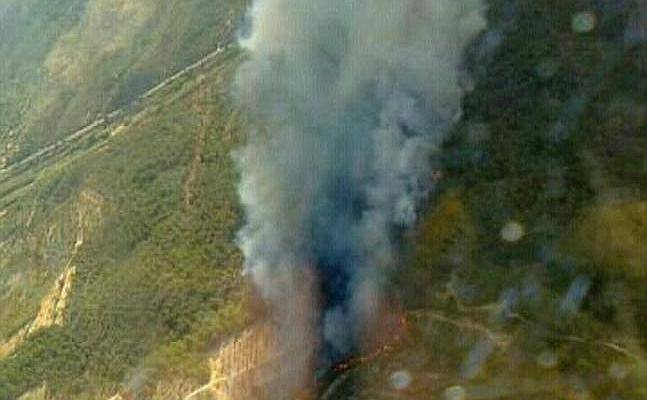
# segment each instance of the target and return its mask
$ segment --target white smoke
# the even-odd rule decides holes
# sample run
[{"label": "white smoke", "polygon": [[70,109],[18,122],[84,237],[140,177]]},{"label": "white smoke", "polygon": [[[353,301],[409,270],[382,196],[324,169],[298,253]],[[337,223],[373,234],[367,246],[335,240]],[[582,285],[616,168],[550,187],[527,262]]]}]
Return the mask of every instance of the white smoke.
[{"label": "white smoke", "polygon": [[380,280],[397,255],[394,232],[415,224],[417,208],[431,188],[431,155],[460,111],[462,91],[459,83],[463,49],[485,26],[481,0],[257,0],[251,9],[252,31],[242,42],[250,57],[239,69],[235,95],[250,114],[253,126],[247,146],[237,154],[242,176],[240,195],[246,214],[246,224],[238,236],[246,261],[245,268],[274,309],[291,309],[291,300],[282,282],[293,282],[294,272],[312,268],[323,289],[315,295],[323,297],[322,333],[327,344],[340,354],[348,351],[374,315],[380,296]]}]

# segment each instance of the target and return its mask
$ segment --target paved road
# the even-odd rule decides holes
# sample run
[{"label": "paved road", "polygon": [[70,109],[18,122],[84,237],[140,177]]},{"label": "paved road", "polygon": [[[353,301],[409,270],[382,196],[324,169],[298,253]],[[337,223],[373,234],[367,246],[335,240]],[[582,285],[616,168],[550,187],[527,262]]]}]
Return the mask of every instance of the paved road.
[{"label": "paved road", "polygon": [[[100,115],[95,120],[73,132],[57,142],[47,146],[18,161],[0,169],[0,183],[9,179],[23,168],[52,154],[59,152],[62,148],[69,147],[75,143],[86,137],[97,128],[101,127],[105,128],[111,123],[119,119],[123,119],[128,113],[122,108],[111,111],[106,116]],[[172,83],[197,69],[205,66],[215,59],[226,50],[232,46],[232,43],[218,48],[200,59],[157,84],[136,99],[124,109],[129,109],[139,102],[148,99],[158,92]]]}]

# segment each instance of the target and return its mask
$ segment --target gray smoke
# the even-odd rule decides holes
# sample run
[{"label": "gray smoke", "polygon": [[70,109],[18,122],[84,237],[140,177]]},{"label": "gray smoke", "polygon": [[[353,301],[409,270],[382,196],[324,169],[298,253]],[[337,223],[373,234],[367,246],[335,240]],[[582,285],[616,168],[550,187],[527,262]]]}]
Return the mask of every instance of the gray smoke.
[{"label": "gray smoke", "polygon": [[251,55],[240,68],[236,84],[236,96],[249,113],[253,126],[247,146],[236,155],[242,172],[240,195],[246,214],[246,224],[238,236],[246,261],[245,268],[270,304],[279,311],[294,308],[287,282],[295,283],[295,277],[306,269],[314,272],[321,306],[319,319],[325,346],[336,355],[343,355],[355,347],[364,327],[371,325],[380,301],[381,278],[397,257],[396,233],[415,223],[418,206],[431,189],[431,156],[460,112],[461,90],[459,82],[463,49],[485,26],[481,0],[257,0],[251,10],[252,30],[241,42]]}]

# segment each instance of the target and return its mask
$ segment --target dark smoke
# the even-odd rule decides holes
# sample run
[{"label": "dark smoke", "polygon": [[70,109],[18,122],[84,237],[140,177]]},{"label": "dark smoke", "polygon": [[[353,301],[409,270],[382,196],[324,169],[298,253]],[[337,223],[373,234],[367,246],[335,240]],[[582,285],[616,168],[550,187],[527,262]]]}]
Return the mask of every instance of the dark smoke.
[{"label": "dark smoke", "polygon": [[463,49],[485,26],[480,0],[257,0],[251,11],[252,32],[242,42],[251,56],[238,72],[236,95],[249,112],[254,125],[247,147],[237,155],[242,174],[240,193],[248,221],[238,236],[246,259],[246,270],[278,314],[290,314],[297,300],[291,296],[300,274],[311,269],[317,283],[313,297],[319,297],[322,309],[314,308],[311,312],[320,325],[327,356],[332,360],[356,349],[364,328],[372,323],[381,297],[381,280],[397,254],[396,234],[415,223],[418,206],[431,189],[431,157],[453,121],[460,115],[461,90],[459,82]]}]

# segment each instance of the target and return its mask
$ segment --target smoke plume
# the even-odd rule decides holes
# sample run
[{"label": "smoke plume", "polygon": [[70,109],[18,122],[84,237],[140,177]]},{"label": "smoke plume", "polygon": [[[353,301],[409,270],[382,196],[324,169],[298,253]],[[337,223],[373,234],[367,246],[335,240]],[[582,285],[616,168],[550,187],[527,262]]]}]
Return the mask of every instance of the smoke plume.
[{"label": "smoke plume", "polygon": [[241,41],[250,57],[240,68],[235,87],[236,96],[249,113],[253,126],[247,146],[236,155],[243,175],[239,190],[247,221],[238,238],[246,260],[245,269],[269,303],[280,315],[296,308],[293,292],[302,275],[315,277],[312,297],[319,299],[304,321],[316,321],[328,362],[356,350],[366,327],[373,324],[380,301],[383,276],[397,259],[397,235],[416,222],[417,208],[431,188],[433,153],[460,112],[461,91],[460,80],[463,48],[485,27],[480,0],[256,0],[251,9],[251,32]]}]

